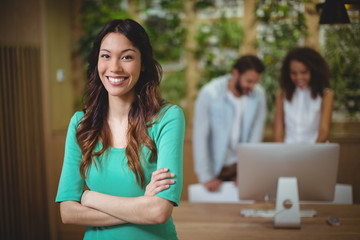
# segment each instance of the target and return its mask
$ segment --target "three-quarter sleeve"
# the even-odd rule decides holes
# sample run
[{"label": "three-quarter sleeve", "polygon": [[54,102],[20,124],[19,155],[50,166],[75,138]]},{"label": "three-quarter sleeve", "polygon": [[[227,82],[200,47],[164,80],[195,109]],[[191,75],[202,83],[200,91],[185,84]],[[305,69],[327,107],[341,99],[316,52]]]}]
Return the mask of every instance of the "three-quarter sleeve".
[{"label": "three-quarter sleeve", "polygon": [[157,169],[162,168],[168,168],[170,172],[175,174],[174,181],[175,179],[175,184],[173,184],[167,189],[155,195],[161,197],[173,202],[175,206],[179,205],[183,182],[183,149],[185,129],[185,120],[183,112],[181,108],[174,105],[165,110],[163,117],[159,121],[158,126],[156,130],[156,138],[154,139],[157,146],[158,153],[157,158]]},{"label": "three-quarter sleeve", "polygon": [[69,200],[76,201],[80,201],[83,190],[85,185],[85,181],[81,177],[79,168],[81,160],[82,160],[81,151],[76,139],[76,130],[80,120],[83,115],[83,112],[78,112],[73,115],[70,121],[68,129],[66,138],[64,160],[56,198],[56,202],[69,201]]}]

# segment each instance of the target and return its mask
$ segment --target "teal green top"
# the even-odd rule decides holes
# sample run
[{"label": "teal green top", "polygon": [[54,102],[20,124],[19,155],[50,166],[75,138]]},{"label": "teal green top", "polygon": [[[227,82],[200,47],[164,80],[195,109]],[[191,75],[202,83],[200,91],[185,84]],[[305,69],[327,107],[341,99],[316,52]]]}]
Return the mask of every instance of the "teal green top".
[{"label": "teal green top", "polygon": [[[56,202],[69,201],[67,200],[80,201],[83,190],[86,183],[90,190],[110,195],[126,197],[134,197],[143,196],[145,192],[137,182],[134,173],[128,168],[125,153],[125,148],[122,149],[111,147],[103,154],[102,159],[96,158],[97,168],[93,163],[90,167],[87,176],[85,180],[80,177],[79,166],[82,159],[81,151],[78,145],[75,134],[78,126],[84,114],[83,112],[76,112],[70,122],[66,139],[64,161],[56,198]],[[183,175],[183,146],[185,127],[185,121],[183,111],[176,105],[168,105],[162,109],[156,122],[148,130],[149,135],[156,145],[158,153],[157,157],[151,164],[149,161],[150,155],[148,150],[145,146],[142,151],[144,157],[141,161],[145,176],[145,186],[150,182],[152,172],[160,168],[168,168],[170,172],[175,174],[175,183],[165,190],[155,195],[173,202],[176,207],[179,203],[182,189]],[[148,240],[155,239],[178,239],[173,221],[171,217],[165,224],[153,225],[142,225],[129,223],[105,227],[87,227],[85,234],[84,239],[122,239],[133,240],[144,239]],[[101,150],[101,143],[99,143],[95,151]]]}]

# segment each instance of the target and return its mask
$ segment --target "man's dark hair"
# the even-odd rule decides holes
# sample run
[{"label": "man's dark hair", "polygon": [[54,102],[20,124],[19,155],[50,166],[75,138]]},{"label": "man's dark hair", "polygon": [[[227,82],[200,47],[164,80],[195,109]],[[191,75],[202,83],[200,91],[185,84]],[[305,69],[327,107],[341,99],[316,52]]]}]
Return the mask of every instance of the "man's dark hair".
[{"label": "man's dark hair", "polygon": [[265,71],[265,67],[261,60],[256,56],[252,55],[245,55],[241,57],[240,57],[233,66],[233,69],[237,69],[240,74],[242,74],[248,70],[254,70],[258,73],[260,74]]}]

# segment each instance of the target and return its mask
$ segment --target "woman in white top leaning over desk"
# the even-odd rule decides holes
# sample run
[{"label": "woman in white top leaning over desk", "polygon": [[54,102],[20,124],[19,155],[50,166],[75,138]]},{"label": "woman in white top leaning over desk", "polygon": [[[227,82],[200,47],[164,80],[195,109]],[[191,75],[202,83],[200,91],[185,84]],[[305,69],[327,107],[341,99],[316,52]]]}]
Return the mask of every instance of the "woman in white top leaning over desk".
[{"label": "woman in white top leaning over desk", "polygon": [[284,59],[281,71],[280,82],[280,89],[277,94],[276,99],[276,105],[274,123],[274,138],[275,142],[284,142],[288,143],[303,142],[313,143],[327,141],[331,120],[333,105],[333,92],[330,88],[329,75],[329,68],[325,60],[319,53],[312,49],[307,47],[298,47],[291,50]]}]

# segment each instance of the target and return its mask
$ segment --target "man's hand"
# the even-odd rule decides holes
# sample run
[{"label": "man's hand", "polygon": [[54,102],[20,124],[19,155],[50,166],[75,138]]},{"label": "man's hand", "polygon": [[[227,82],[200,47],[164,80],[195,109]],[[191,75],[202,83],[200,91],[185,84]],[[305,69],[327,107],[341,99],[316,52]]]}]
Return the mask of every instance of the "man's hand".
[{"label": "man's hand", "polygon": [[213,192],[218,191],[219,188],[222,183],[222,180],[218,179],[215,178],[215,179],[210,180],[202,184],[207,188],[208,191]]}]

